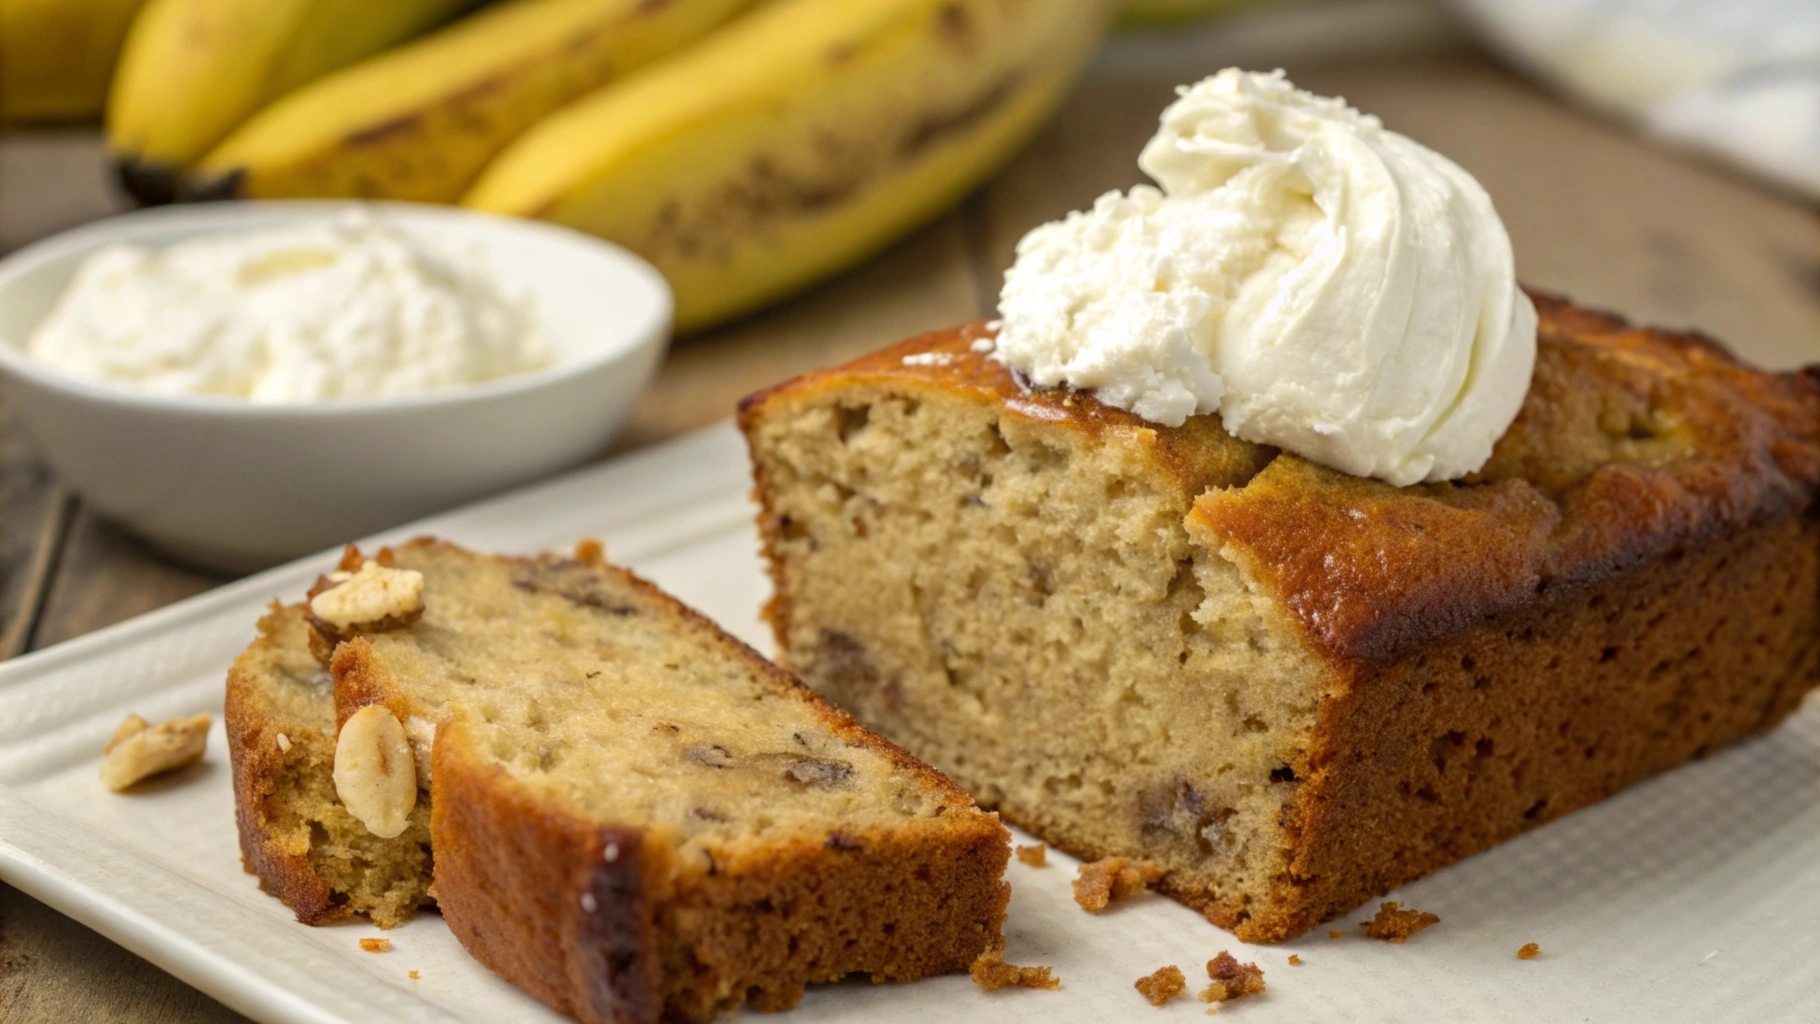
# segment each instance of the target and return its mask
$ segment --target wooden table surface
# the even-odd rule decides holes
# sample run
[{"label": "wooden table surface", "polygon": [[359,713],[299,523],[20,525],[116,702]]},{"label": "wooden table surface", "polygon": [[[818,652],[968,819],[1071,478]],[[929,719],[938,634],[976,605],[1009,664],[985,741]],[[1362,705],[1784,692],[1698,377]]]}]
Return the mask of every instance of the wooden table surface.
[{"label": "wooden table surface", "polygon": [[[1488,187],[1514,239],[1519,273],[1525,282],[1655,323],[1700,326],[1761,363],[1781,367],[1820,360],[1820,214],[1697,160],[1659,149],[1567,106],[1508,72],[1417,0],[1338,1],[1256,12],[1200,29],[1117,38],[1053,123],[1007,168],[960,207],[879,256],[783,306],[676,346],[614,450],[640,446],[727,416],[740,396],[790,375],[834,362],[922,330],[989,315],[1016,241],[1027,228],[1139,180],[1134,158],[1175,86],[1231,64],[1286,68],[1297,85],[1347,99],[1461,163]],[[93,513],[43,466],[0,408],[0,659],[43,648],[221,584],[227,578],[171,563]],[[237,1021],[245,1018],[17,891],[0,884],[0,1021]],[[94,130],[11,134],[0,142],[0,251],[123,207],[106,183]]]}]

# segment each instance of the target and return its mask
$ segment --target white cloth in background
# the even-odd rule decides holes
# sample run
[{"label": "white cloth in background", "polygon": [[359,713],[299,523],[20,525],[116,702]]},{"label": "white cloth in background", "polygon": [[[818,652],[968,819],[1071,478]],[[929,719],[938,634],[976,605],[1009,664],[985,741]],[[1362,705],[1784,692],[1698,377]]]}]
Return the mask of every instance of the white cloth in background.
[{"label": "white cloth in background", "polygon": [[1786,188],[1820,199],[1820,0],[1450,0],[1451,4],[1498,49],[1551,84],[1596,107],[1637,122],[1663,138],[1707,151]]}]

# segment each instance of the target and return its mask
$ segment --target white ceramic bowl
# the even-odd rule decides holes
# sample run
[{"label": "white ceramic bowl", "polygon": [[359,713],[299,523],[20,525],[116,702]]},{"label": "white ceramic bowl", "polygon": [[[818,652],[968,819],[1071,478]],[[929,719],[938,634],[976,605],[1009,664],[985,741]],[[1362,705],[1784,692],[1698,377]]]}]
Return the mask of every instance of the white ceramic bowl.
[{"label": "white ceramic bowl", "polygon": [[0,261],[0,395],[53,468],[95,508],[179,557],[219,568],[246,570],[306,554],[570,467],[601,451],[660,361],[670,332],[672,295],[655,268],[616,246],[551,225],[418,204],[369,204],[402,228],[429,241],[481,246],[499,276],[527,290],[556,359],[544,370],[414,397],[266,406],[219,396],[156,396],[70,375],[29,358],[22,346],[52,307],[81,259],[104,244],[129,242],[157,247],[200,234],[260,228],[338,215],[351,204],[334,201],[224,203],[148,210],[86,225],[24,248]]}]

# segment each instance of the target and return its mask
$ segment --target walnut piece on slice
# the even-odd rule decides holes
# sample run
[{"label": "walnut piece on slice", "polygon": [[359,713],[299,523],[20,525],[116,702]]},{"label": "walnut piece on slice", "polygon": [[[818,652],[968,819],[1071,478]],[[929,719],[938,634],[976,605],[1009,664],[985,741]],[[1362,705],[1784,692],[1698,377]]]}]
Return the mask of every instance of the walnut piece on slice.
[{"label": "walnut piece on slice", "polygon": [[203,755],[212,718],[207,712],[187,718],[170,719],[152,727],[137,714],[129,714],[104,747],[100,778],[111,789],[117,792],[124,791],[143,779],[198,762]]},{"label": "walnut piece on slice", "polygon": [[309,604],[311,615],[327,625],[337,634],[398,628],[412,623],[422,614],[424,577],[419,571],[390,567],[375,559],[366,561],[355,571],[339,570],[324,578],[312,591]]}]

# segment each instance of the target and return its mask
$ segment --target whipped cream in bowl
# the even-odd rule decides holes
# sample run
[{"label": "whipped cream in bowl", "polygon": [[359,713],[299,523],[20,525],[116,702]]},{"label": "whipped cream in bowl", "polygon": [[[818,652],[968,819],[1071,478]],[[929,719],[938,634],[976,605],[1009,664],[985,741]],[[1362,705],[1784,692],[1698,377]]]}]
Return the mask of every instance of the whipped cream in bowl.
[{"label": "whipped cream in bowl", "polygon": [[502,279],[478,245],[433,246],[388,217],[356,205],[331,218],[301,220],[258,229],[205,234],[159,248],[120,242],[85,257],[53,309],[24,346],[33,357],[69,373],[152,394],[211,394],[269,403],[402,397],[487,381],[543,368],[552,360],[528,290]]},{"label": "whipped cream in bowl", "polygon": [[1483,187],[1460,167],[1344,103],[1296,89],[1284,76],[1228,69],[1181,91],[1138,160],[1155,183],[1101,196],[1091,209],[1036,228],[1021,241],[1001,294],[995,357],[1039,385],[1091,390],[1099,400],[1160,424],[1179,425],[1190,415],[1218,414],[1229,432],[1353,474],[1401,485],[1458,478],[1479,469],[1522,406],[1535,360],[1534,307],[1516,284],[1510,240]]},{"label": "whipped cream in bowl", "polygon": [[328,548],[573,466],[602,451],[661,360],[669,337],[672,301],[668,285],[651,265],[617,246],[553,225],[417,204],[331,201],[250,201],[150,209],[89,224],[28,246],[0,260],[0,400],[52,468],[95,509],[184,559],[237,572]]}]

